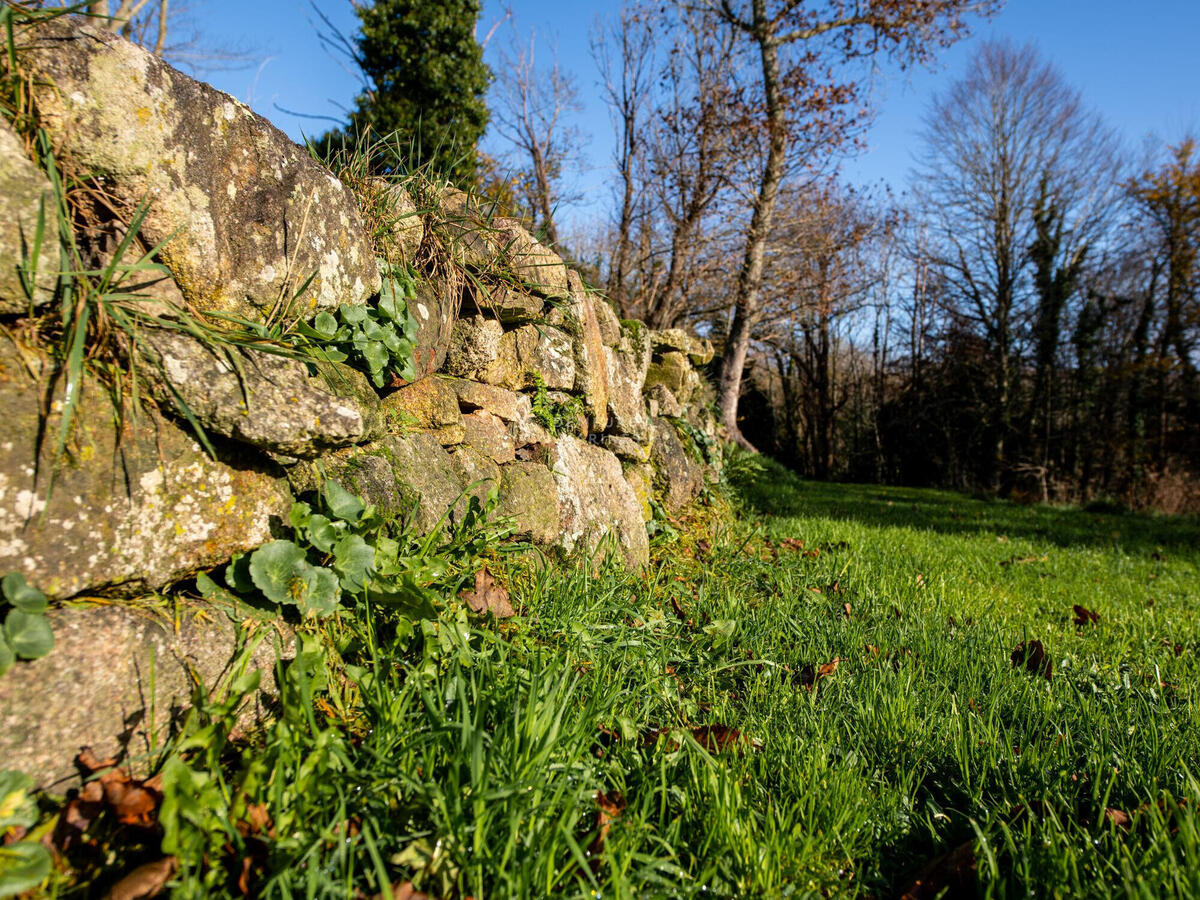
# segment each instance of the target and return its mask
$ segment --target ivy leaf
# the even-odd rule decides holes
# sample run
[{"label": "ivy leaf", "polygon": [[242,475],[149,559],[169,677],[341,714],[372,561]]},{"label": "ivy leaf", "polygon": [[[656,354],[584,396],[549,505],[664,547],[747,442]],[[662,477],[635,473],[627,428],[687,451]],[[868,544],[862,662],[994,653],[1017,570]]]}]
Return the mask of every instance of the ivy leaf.
[{"label": "ivy leaf", "polygon": [[365,586],[366,580],[375,567],[375,551],[360,535],[352,534],[341,539],[333,549],[335,559],[334,567],[341,576],[341,586],[347,590],[358,594]]},{"label": "ivy leaf", "polygon": [[21,573],[13,572],[5,576],[0,583],[5,598],[12,606],[29,613],[40,613],[46,610],[48,603],[46,596],[39,590],[27,584],[25,578]]},{"label": "ivy leaf", "polygon": [[19,609],[14,609],[9,612],[5,622],[5,634],[9,645],[18,658],[30,660],[43,657],[51,651],[54,643],[52,631],[44,615],[37,613],[29,613]]},{"label": "ivy leaf", "polygon": [[365,509],[365,505],[359,498],[352,494],[335,481],[329,480],[324,483],[325,500],[331,513],[337,518],[350,523],[357,523]]},{"label": "ivy leaf", "polygon": [[23,893],[37,887],[49,876],[52,862],[49,852],[41,844],[31,841],[21,841],[5,846],[0,846],[0,896],[9,896]]},{"label": "ivy leaf", "polygon": [[297,604],[297,597],[305,592],[306,586],[304,582],[305,569],[309,568],[303,550],[291,541],[279,540],[263,545],[250,555],[249,573],[254,585],[271,601],[280,604]]},{"label": "ivy leaf", "polygon": [[308,539],[313,546],[324,553],[332,553],[339,534],[337,527],[331,520],[321,514],[313,514],[310,518],[308,524]]}]

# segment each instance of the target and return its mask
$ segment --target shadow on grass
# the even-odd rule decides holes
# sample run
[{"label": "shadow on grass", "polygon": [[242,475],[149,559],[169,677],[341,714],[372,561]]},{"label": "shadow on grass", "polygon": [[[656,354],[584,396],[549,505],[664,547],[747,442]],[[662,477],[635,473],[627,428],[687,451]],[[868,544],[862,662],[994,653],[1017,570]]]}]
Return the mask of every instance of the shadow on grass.
[{"label": "shadow on grass", "polygon": [[786,517],[800,515],[858,522],[871,527],[895,527],[957,535],[993,534],[1050,543],[1058,546],[1120,547],[1127,551],[1149,555],[1167,548],[1180,548],[1194,552],[1200,545],[1200,520],[1190,517],[1126,513],[1095,512],[1075,507],[1019,504],[995,499],[982,499],[947,491],[928,489],[806,481],[773,461],[768,460],[762,478],[742,490],[743,499],[755,510],[767,516]]}]

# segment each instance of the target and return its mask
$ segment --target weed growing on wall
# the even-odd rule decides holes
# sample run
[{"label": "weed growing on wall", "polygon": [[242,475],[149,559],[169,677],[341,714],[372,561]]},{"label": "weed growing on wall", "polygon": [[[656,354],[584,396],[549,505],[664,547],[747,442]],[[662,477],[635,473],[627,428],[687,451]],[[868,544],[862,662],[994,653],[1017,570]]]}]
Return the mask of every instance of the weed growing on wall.
[{"label": "weed growing on wall", "polygon": [[532,375],[535,391],[531,401],[531,409],[534,419],[545,428],[552,436],[569,435],[578,433],[580,419],[583,414],[583,408],[578,398],[572,397],[563,401],[556,401],[550,398],[543,375],[535,371]]},{"label": "weed growing on wall", "polygon": [[4,612],[3,627],[0,631],[0,675],[4,674],[17,660],[32,660],[46,656],[53,648],[53,635],[45,615],[48,605],[47,598],[42,592],[27,584],[23,575],[19,573],[9,573],[0,582],[4,601],[0,608]]},{"label": "weed growing on wall", "polygon": [[36,839],[22,839],[30,828],[34,827],[40,817],[33,794],[34,782],[29,776],[14,771],[0,770],[0,897],[17,895],[37,888],[50,874],[52,861],[49,851]]}]

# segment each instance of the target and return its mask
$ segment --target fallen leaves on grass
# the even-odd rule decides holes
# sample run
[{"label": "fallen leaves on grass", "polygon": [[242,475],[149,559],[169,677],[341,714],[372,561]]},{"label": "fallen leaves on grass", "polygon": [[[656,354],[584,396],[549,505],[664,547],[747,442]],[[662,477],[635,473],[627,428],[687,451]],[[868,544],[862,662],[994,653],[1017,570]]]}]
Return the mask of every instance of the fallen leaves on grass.
[{"label": "fallen leaves on grass", "polygon": [[1050,681],[1053,673],[1053,664],[1041,641],[1037,640],[1019,642],[1010,655],[1010,659],[1012,667],[1021,667],[1031,674],[1043,677]]},{"label": "fallen leaves on grass", "polygon": [[431,900],[430,895],[424,892],[416,890],[411,881],[403,881],[389,886],[386,890],[375,895],[371,900]]},{"label": "fallen leaves on grass", "polygon": [[923,900],[927,898],[973,896],[976,888],[978,863],[974,850],[973,841],[967,841],[952,850],[933,859],[924,867],[911,884],[901,895],[901,900]]},{"label": "fallen leaves on grass", "polygon": [[[588,850],[589,856],[597,857],[602,853],[612,822],[622,814],[626,807],[626,802],[622,794],[615,789],[607,793],[597,790],[595,797],[597,808],[595,830],[595,836],[589,845]],[[595,873],[600,860],[593,858],[590,864]]]},{"label": "fallen leaves on grass", "polygon": [[1104,819],[1118,827],[1126,828],[1130,827],[1132,820],[1131,816],[1127,813],[1121,810],[1112,808],[1105,808],[1104,813]]},{"label": "fallen leaves on grass", "polygon": [[831,661],[822,665],[809,664],[804,666],[797,674],[794,680],[808,691],[812,691],[820,680],[833,674],[837,669],[843,658],[836,657]]},{"label": "fallen leaves on grass", "polygon": [[1037,563],[1043,563],[1048,561],[1048,555],[1040,555],[1042,556],[1012,557],[1000,562],[1000,566],[1021,565],[1027,565]]},{"label": "fallen leaves on grass", "polygon": [[1076,626],[1081,627],[1091,624],[1095,624],[1099,622],[1100,618],[1097,613],[1078,604],[1073,604],[1074,618],[1074,622]]},{"label": "fallen leaves on grass", "polygon": [[136,868],[117,882],[105,896],[105,900],[148,900],[163,894],[177,867],[177,859],[173,856],[168,856],[160,860],[142,865]]},{"label": "fallen leaves on grass", "polygon": [[490,613],[498,619],[509,618],[515,615],[515,611],[510,602],[508,590],[498,583],[485,565],[476,573],[474,589],[461,591],[458,595],[474,613],[481,614]]},{"label": "fallen leaves on grass", "polygon": [[[757,750],[761,749],[761,742],[747,736],[735,729],[722,725],[712,725],[696,726],[685,729],[702,748],[712,753],[727,751],[741,752],[746,749]],[[644,746],[653,747],[662,739],[668,752],[672,752],[680,748],[680,743],[671,734],[677,729],[661,728],[644,731],[641,737]]]}]

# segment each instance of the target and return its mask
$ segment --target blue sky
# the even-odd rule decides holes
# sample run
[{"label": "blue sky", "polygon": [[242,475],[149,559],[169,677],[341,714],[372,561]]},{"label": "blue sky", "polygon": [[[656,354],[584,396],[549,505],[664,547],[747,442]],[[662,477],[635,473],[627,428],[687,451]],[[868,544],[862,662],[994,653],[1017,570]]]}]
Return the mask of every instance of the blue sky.
[{"label": "blue sky", "polygon": [[[1124,0],[1011,0],[996,18],[976,25],[971,38],[942,53],[936,71],[916,70],[903,74],[884,68],[876,79],[877,119],[867,136],[868,150],[844,165],[845,178],[858,184],[884,182],[901,192],[918,146],[915,135],[929,98],[963,73],[974,46],[982,38],[1006,36],[1020,43],[1032,41],[1135,148],[1150,134],[1173,141],[1189,129],[1200,130],[1200,0],[1144,0],[1136,5]],[[246,102],[293,137],[322,131],[332,123],[298,118],[281,110],[339,117],[357,92],[357,80],[323,50],[317,36],[318,21],[306,0],[207,0],[193,8],[204,15],[203,33],[210,44],[248,48],[256,64],[244,70],[206,73],[205,79]],[[586,168],[578,177],[583,192],[596,196],[610,179],[611,128],[596,83],[597,75],[589,51],[589,33],[596,19],[619,8],[615,0],[510,0],[516,19],[525,33],[532,27],[556,44],[561,63],[576,74],[585,108],[574,123],[588,138]],[[322,11],[348,35],[356,23],[349,0],[315,0]],[[485,0],[480,35],[502,16],[502,2]],[[575,212],[587,216],[587,206]]]}]

